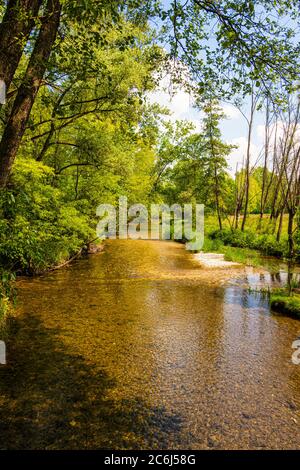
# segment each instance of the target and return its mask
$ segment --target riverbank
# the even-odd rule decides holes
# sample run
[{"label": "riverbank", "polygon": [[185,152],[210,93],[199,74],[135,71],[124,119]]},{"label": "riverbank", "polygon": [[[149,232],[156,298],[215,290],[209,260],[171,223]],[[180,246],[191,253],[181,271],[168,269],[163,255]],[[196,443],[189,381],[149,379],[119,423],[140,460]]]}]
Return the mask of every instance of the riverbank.
[{"label": "riverbank", "polygon": [[16,277],[13,273],[0,269],[0,339],[2,339],[6,336],[7,332],[7,322],[8,318],[12,315],[14,305],[16,297],[15,283]]},{"label": "riverbank", "polygon": [[[280,256],[266,256],[258,250],[254,250],[247,247],[230,246],[230,243],[224,244],[222,237],[215,234],[226,234],[226,232],[213,231],[205,237],[204,245],[201,252],[208,254],[214,253],[217,257],[223,255],[224,259],[230,263],[243,265],[266,269],[270,272],[278,272],[279,267],[278,263],[283,262],[284,264],[284,259]],[[274,289],[270,291],[269,298],[270,309],[284,315],[286,315],[300,320],[300,295],[285,286],[283,287]],[[298,275],[294,280],[295,288],[300,287],[300,276]],[[228,241],[234,239],[236,232],[233,231],[230,236],[225,237]],[[241,238],[237,237],[237,240],[246,239],[250,234],[244,233]],[[294,264],[294,268],[300,267],[300,265]],[[290,269],[287,264],[285,270]],[[265,287],[261,289],[264,291]]]},{"label": "riverbank", "polygon": [[248,266],[259,267],[264,267],[262,255],[258,250],[254,250],[247,248],[234,247],[229,245],[225,245],[217,240],[213,240],[207,237],[205,237],[204,245],[203,246],[202,251],[206,253],[211,252],[224,254],[225,261],[228,261],[243,264]]},{"label": "riverbank", "polygon": [[282,314],[284,314],[293,318],[300,319],[300,294],[295,293],[293,292],[289,293],[287,289],[283,288],[284,289],[274,289],[270,294],[270,305],[271,309]]},{"label": "riverbank", "polygon": [[47,274],[67,267],[77,260],[84,257],[102,252],[104,248],[103,241],[99,241],[96,239],[88,242],[84,245],[74,254],[59,262],[53,264],[42,269],[37,268],[29,273],[20,271],[17,277],[16,273],[0,267],[0,340],[5,338],[9,335],[10,319],[14,318],[14,313],[17,296],[16,283],[16,279],[22,277],[39,277]]},{"label": "riverbank", "polygon": [[[199,261],[205,267],[209,269],[214,269],[216,266],[210,264],[210,257],[214,257],[223,256],[221,257],[228,261],[223,262],[223,267],[225,270],[234,266],[238,267],[243,265],[266,269],[266,264],[269,271],[276,272],[276,259],[268,258],[263,258],[258,252],[247,249],[224,246],[220,247],[213,253],[210,252],[211,245],[207,244],[204,248],[203,255],[200,253],[195,255]],[[268,294],[270,309],[276,312],[293,318],[300,319],[300,295],[292,290],[290,293],[286,286],[281,288],[272,289]],[[300,281],[299,275],[295,282],[298,286]],[[205,258],[206,254],[209,256],[208,262]],[[260,291],[265,292],[265,286]]]},{"label": "riverbank", "polygon": [[[258,260],[259,256],[263,256],[274,257],[280,259],[284,259],[289,257],[289,253],[287,227],[287,219],[286,214],[283,218],[282,223],[282,231],[279,241],[276,236],[277,226],[267,218],[261,220],[259,216],[255,214],[248,215],[246,226],[244,231],[232,227],[232,217],[223,221],[223,227],[221,231],[219,228],[217,218],[211,215],[205,216],[205,241],[204,250],[213,251],[226,250],[228,258],[233,261],[242,262],[246,259],[247,264],[255,265],[259,264]],[[294,240],[294,257],[295,261],[300,261],[300,241],[295,235]]]}]

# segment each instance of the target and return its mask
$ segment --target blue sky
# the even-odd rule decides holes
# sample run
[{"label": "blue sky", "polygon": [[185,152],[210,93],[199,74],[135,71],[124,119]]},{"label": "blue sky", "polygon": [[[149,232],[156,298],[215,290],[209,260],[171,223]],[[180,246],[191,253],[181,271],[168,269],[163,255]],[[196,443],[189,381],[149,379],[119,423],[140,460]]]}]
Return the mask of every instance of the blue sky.
[{"label": "blue sky", "polygon": [[[222,121],[221,125],[221,129],[224,141],[230,144],[238,145],[238,149],[233,150],[228,159],[229,171],[232,175],[235,173],[237,165],[241,167],[246,152],[247,142],[247,124],[244,118],[238,109],[228,103],[220,103],[228,119]],[[193,122],[196,127],[196,131],[201,129],[202,114],[193,107],[192,98],[182,89],[178,89],[172,98],[166,89],[168,87],[170,79],[167,77],[162,80],[158,90],[150,95],[151,102],[156,102],[169,108],[172,114],[171,119],[175,121],[177,119],[184,119]],[[264,133],[264,116],[262,112],[257,112],[255,118],[251,146],[251,160],[252,164],[256,163],[263,147]],[[249,112],[249,100],[246,99],[243,107],[243,111],[247,116]],[[162,3],[166,9],[170,6],[170,0],[162,0]],[[162,45],[168,50],[168,44]],[[215,40],[212,37],[211,42]]]},{"label": "blue sky", "polygon": [[[245,119],[237,108],[227,102],[220,104],[228,118],[222,121],[221,126],[222,135],[225,142],[231,144],[238,145],[238,149],[233,150],[228,160],[230,174],[235,174],[237,163],[241,167],[246,152],[247,140],[247,124]],[[151,102],[156,102],[169,108],[171,112],[171,116],[166,119],[177,120],[187,120],[192,122],[196,127],[195,131],[201,130],[202,114],[198,110],[193,107],[193,102],[192,97],[179,87],[172,97],[166,89],[169,79],[166,77],[161,83],[156,92],[151,93],[149,97]],[[257,112],[255,117],[251,147],[251,160],[253,164],[257,161],[263,145],[264,135],[264,116],[262,112]],[[247,114],[249,103],[246,101],[242,111]]]}]

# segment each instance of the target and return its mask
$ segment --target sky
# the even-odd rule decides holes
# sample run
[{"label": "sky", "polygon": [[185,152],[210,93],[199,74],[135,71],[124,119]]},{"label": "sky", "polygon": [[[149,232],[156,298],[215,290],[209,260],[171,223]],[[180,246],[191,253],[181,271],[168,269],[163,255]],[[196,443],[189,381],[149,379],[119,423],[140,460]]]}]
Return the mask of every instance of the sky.
[{"label": "sky", "polygon": [[[247,145],[247,136],[248,132],[247,123],[245,119],[237,108],[228,103],[220,103],[228,119],[223,120],[220,125],[223,140],[229,144],[237,145],[239,147],[233,150],[228,158],[228,170],[231,175],[235,174],[237,168],[240,170],[246,153]],[[172,121],[184,119],[193,122],[195,126],[195,132],[199,131],[201,127],[202,116],[200,112],[193,107],[192,98],[182,89],[178,89],[172,98],[166,89],[170,81],[169,77],[165,77],[156,91],[149,94],[149,98],[152,103],[156,102],[163,106],[168,107],[172,114],[171,119]],[[263,164],[262,158],[262,151],[264,143],[265,126],[264,122],[265,118],[262,111],[257,111],[255,115],[253,129],[251,144],[251,165]],[[247,98],[242,112],[249,116],[250,98]],[[171,0],[160,0],[166,9],[170,8],[170,4]],[[168,44],[161,45],[168,50]],[[290,23],[290,18],[286,18]],[[212,36],[210,41],[214,41]]]},{"label": "sky", "polygon": [[[220,105],[227,117],[227,119],[222,120],[220,126],[223,140],[229,144],[237,145],[239,147],[233,150],[228,158],[228,172],[234,176],[237,166],[240,170],[247,147],[247,137],[248,129],[246,121],[239,110],[233,104],[220,102]],[[156,91],[149,94],[149,101],[152,103],[157,103],[170,109],[172,116],[164,118],[172,121],[181,120],[187,120],[192,122],[195,126],[195,132],[200,132],[202,123],[202,113],[193,107],[193,98],[180,87],[171,97],[168,90],[169,78],[165,77],[161,82]],[[263,112],[258,111],[255,116],[251,146],[251,163],[254,165],[261,154],[263,146],[265,129]],[[243,111],[246,115],[249,110],[246,102]]]}]

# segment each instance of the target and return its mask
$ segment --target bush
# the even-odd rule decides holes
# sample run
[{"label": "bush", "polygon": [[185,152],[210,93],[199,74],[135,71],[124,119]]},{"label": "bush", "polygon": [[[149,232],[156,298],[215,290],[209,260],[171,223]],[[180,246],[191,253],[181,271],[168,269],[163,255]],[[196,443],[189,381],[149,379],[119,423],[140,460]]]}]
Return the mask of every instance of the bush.
[{"label": "bush", "polygon": [[226,245],[230,245],[234,247],[249,248],[254,250],[258,250],[264,254],[269,256],[282,257],[287,254],[287,242],[284,238],[278,243],[273,235],[262,234],[264,235],[256,235],[255,233],[247,231],[242,231],[238,229],[235,230],[225,229],[222,230],[216,230],[210,233],[210,238],[214,240],[218,240],[222,241]]},{"label": "bush", "polygon": [[68,258],[78,251],[92,235],[92,231],[90,227],[88,217],[79,213],[73,202],[66,202],[61,191],[50,184],[53,174],[50,168],[36,161],[20,160],[15,166],[15,171],[12,176],[12,186],[8,189],[1,191],[0,196],[0,264],[14,271],[29,273],[39,272]]},{"label": "bush", "polygon": [[0,330],[3,325],[5,319],[8,313],[15,298],[15,292],[14,287],[15,275],[11,272],[0,269]]}]

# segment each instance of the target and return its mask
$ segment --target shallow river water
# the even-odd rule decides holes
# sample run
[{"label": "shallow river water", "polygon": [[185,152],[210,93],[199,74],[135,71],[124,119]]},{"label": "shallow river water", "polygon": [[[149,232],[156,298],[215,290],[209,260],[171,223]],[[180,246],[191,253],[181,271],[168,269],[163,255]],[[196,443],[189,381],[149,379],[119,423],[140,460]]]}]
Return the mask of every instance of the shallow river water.
[{"label": "shallow river water", "polygon": [[248,268],[220,269],[202,269],[182,245],[173,242],[117,240],[107,242],[104,252],[76,262],[68,267],[37,278],[18,280],[19,301],[17,317],[12,326],[12,333],[8,346],[8,365],[0,368],[0,448],[39,449],[89,448],[124,449],[225,449],[300,448],[300,367],[292,363],[292,344],[300,334],[300,321],[271,314],[266,299],[261,295],[249,292],[248,288],[280,281],[279,276],[271,276]]}]

